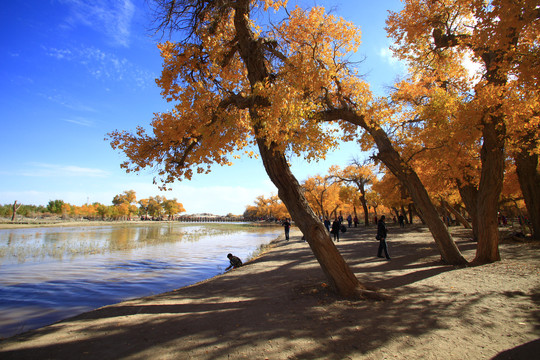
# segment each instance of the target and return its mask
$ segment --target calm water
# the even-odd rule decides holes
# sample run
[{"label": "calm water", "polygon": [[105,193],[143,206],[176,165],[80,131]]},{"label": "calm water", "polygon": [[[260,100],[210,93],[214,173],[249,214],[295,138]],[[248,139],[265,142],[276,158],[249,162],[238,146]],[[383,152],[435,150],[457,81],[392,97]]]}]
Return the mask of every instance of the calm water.
[{"label": "calm water", "polygon": [[105,305],[132,298],[165,292],[203,280],[224,272],[229,263],[226,254],[230,252],[245,260],[258,250],[260,245],[267,244],[281,234],[281,227],[257,227],[244,224],[218,223],[197,224],[173,223],[149,223],[124,225],[19,229],[0,230],[0,337],[5,337],[45,325]]}]

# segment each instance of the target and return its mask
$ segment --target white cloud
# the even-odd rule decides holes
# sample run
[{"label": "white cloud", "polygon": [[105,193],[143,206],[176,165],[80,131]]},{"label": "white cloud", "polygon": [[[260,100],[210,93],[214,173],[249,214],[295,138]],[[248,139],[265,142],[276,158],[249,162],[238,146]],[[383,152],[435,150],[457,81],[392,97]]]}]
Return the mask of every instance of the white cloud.
[{"label": "white cloud", "polygon": [[53,57],[57,59],[62,59],[69,60],[73,58],[73,54],[71,50],[67,49],[48,48],[47,50],[46,48],[46,55]]},{"label": "white cloud", "polygon": [[93,127],[94,125],[94,121],[85,118],[79,117],[73,117],[75,118],[65,119],[64,120],[64,121],[78,125],[88,127]]},{"label": "white cloud", "polygon": [[378,55],[387,63],[393,66],[401,66],[401,62],[395,57],[389,47],[387,47],[379,49]]},{"label": "white cloud", "polygon": [[108,176],[108,172],[100,169],[88,168],[70,165],[63,165],[43,163],[29,163],[27,168],[19,173],[23,176],[40,177],[93,177],[91,178],[100,177],[104,177]]},{"label": "white cloud", "polygon": [[86,112],[95,112],[97,110],[76,100],[71,99],[69,95],[58,94],[51,90],[51,93],[38,93],[38,95],[52,102],[60,105],[72,110]]},{"label": "white cloud", "polygon": [[85,67],[90,75],[98,80],[124,82],[131,87],[135,86],[139,88],[144,88],[148,86],[155,86],[155,81],[156,75],[139,67],[123,57],[119,57],[113,53],[107,52],[95,47],[82,47],[78,48],[67,49],[51,48],[44,48],[46,55],[62,61],[69,61],[76,62]]},{"label": "white cloud", "polygon": [[103,33],[113,44],[128,47],[130,40],[130,27],[135,11],[135,7],[131,0],[108,1],[106,0],[64,0],[70,7],[71,13],[66,22],[72,26],[81,24],[90,27],[96,31]]}]

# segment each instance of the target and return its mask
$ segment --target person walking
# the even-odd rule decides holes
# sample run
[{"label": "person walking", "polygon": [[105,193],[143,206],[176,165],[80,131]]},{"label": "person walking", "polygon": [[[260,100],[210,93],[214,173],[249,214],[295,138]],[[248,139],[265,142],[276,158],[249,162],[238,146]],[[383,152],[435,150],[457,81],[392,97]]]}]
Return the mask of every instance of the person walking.
[{"label": "person walking", "polygon": [[382,258],[382,253],[384,249],[385,256],[387,260],[391,259],[388,253],[387,245],[386,241],[387,233],[387,228],[385,222],[385,217],[386,216],[382,215],[377,224],[377,232],[376,239],[379,240],[379,246],[377,254],[377,257]]},{"label": "person walking", "polygon": [[287,217],[284,222],[283,221],[282,226],[284,226],[285,235],[286,241],[289,241],[289,236],[291,224],[289,219]]},{"label": "person walking", "polygon": [[329,219],[327,218],[325,218],[324,223],[325,228],[330,232],[330,227],[331,223]]},{"label": "person walking", "polygon": [[339,218],[335,218],[334,222],[332,223],[331,232],[334,236],[334,241],[339,242],[339,235],[341,227],[341,222],[337,219]]}]

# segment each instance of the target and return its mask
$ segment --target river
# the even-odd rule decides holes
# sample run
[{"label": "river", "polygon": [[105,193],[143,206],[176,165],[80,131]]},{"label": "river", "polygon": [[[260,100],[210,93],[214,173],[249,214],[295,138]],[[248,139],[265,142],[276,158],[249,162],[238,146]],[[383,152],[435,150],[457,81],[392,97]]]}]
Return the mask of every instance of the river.
[{"label": "river", "polygon": [[32,329],[47,325],[68,317],[106,305],[137,297],[146,296],[176,289],[223,273],[228,264],[227,253],[232,253],[245,261],[259,250],[260,246],[269,243],[281,234],[281,227],[257,226],[239,223],[138,223],[117,225],[12,229],[0,229],[0,338],[14,335]]}]

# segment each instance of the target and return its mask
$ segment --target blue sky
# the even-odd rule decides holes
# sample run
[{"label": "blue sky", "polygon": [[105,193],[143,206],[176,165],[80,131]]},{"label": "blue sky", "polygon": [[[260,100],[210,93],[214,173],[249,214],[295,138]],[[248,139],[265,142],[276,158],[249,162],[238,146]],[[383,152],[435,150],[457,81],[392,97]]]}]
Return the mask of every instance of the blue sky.
[{"label": "blue sky", "polygon": [[[110,205],[115,195],[131,189],[135,190],[139,199],[157,195],[179,199],[189,213],[241,214],[256,196],[276,194],[276,190],[268,178],[259,159],[237,159],[232,167],[215,167],[210,174],[194,176],[193,180],[174,183],[172,191],[161,192],[152,183],[153,173],[127,174],[118,166],[124,159],[122,155],[114,151],[104,139],[107,133],[116,129],[134,129],[138,125],[148,126],[155,112],[166,111],[170,106],[161,97],[155,82],[161,71],[161,60],[156,45],[160,38],[152,37],[150,14],[146,0],[31,0],[3,2],[0,8],[0,24],[2,36],[0,43],[0,139],[3,149],[0,154],[0,205],[16,201],[26,204],[46,205],[49,200],[60,199],[75,205],[97,202]],[[335,0],[331,1],[302,1],[303,5],[322,5],[362,28],[362,47],[354,60],[367,57],[360,67],[376,93],[383,94],[403,68],[389,57],[389,43],[384,28],[388,10],[400,10],[400,1]],[[328,156],[325,162],[309,164],[300,159],[293,159],[293,171],[300,181],[312,175],[325,173],[329,166],[335,164],[343,166],[360,153],[356,144],[347,144]]]}]

